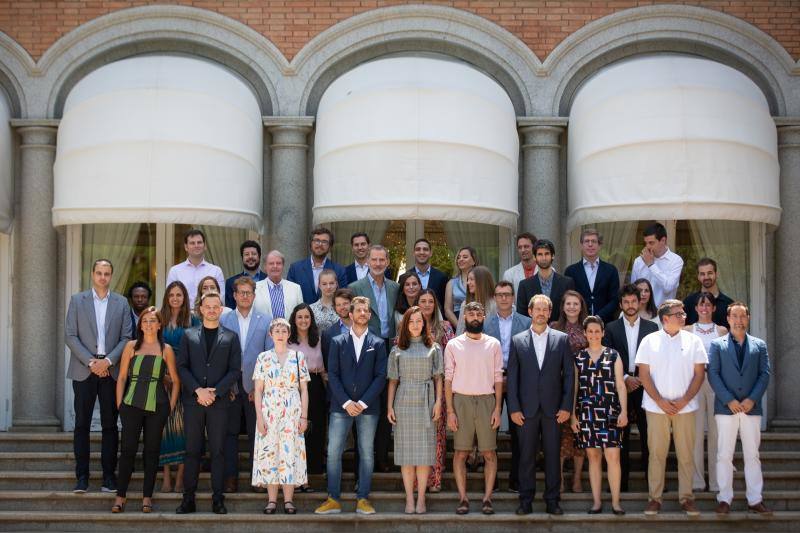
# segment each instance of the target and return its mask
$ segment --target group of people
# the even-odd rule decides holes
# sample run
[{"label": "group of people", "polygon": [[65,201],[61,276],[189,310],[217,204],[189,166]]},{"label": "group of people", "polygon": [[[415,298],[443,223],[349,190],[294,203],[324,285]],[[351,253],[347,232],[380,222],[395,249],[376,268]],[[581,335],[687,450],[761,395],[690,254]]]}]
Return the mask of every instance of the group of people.
[{"label": "group of people", "polygon": [[[144,442],[143,512],[150,512],[158,467],[165,469],[162,490],[184,493],[176,513],[194,513],[198,477],[206,454],[210,459],[213,513],[225,514],[224,493],[238,491],[238,439],[244,423],[252,465],[251,483],[255,491],[268,493],[264,514],[277,513],[279,490],[283,493],[283,513],[295,514],[294,491],[313,491],[307,475],[326,472],[328,498],[314,511],[319,514],[341,513],[342,456],[352,429],[356,450],[356,513],[374,514],[369,498],[373,471],[389,471],[389,447],[402,474],[408,514],[426,513],[426,491],[441,491],[448,429],[454,436],[453,472],[458,492],[457,514],[470,512],[466,487],[468,460],[481,457],[485,483],[480,512],[493,515],[492,496],[498,471],[497,434],[505,404],[512,447],[509,489],[519,493],[518,514],[531,514],[538,456],[543,452],[546,512],[559,516],[565,458],[573,460],[572,490],[581,491],[581,468],[586,456],[593,499],[589,514],[601,513],[602,462],[607,461],[613,514],[623,514],[619,492],[628,490],[630,471],[630,424],[637,424],[650,495],[645,514],[659,513],[671,437],[678,457],[679,499],[686,514],[697,515],[692,490],[705,489],[704,435],[708,426],[709,489],[719,491],[717,513],[730,513],[734,447],[739,434],[744,450],[748,506],[753,513],[770,513],[761,500],[762,480],[758,455],[762,398],[770,376],[766,343],[748,334],[749,308],[718,291],[716,262],[706,257],[696,265],[702,290],[681,301],[675,298],[684,261],[667,247],[665,228],[657,222],[644,230],[644,248],[634,264],[630,283],[621,286],[617,268],[599,259],[603,236],[591,228],[581,232],[582,259],[559,273],[554,267],[554,243],[523,232],[515,240],[520,259],[497,283],[471,246],[458,249],[453,278],[431,265],[432,245],[424,238],[414,244],[415,265],[393,282],[387,249],[358,232],[350,238],[355,261],[345,268],[328,258],[335,236],[325,227],[312,231],[309,257],[291,264],[284,279],[285,257],[274,249],[263,258],[257,241],[245,241],[240,248],[244,271],[225,280],[221,269],[205,260],[206,240],[201,230],[190,230],[183,240],[188,259],[169,270],[162,308],[149,307],[150,287],[138,282],[129,291],[130,302],[109,290],[114,266],[100,258],[92,266],[92,289],[73,295],[67,313],[66,342],[72,353],[68,370],[75,394],[76,493],[89,490],[89,428],[95,402],[99,397],[102,429],[102,491],[117,492],[112,512],[123,512],[140,435]],[[169,468],[178,465],[174,486]]]}]

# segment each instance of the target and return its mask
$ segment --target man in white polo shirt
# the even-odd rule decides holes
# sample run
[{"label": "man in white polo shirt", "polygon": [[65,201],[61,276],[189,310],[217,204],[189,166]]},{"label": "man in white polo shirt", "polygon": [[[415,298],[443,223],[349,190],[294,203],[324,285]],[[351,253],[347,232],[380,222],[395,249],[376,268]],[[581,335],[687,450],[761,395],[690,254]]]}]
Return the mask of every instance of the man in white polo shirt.
[{"label": "man in white polo shirt", "polygon": [[649,501],[645,510],[645,515],[656,515],[660,510],[664,485],[666,461],[669,449],[671,430],[678,461],[679,499],[683,510],[690,516],[699,515],[692,493],[692,478],[694,469],[693,454],[695,435],[695,412],[699,406],[695,397],[704,380],[707,354],[700,338],[683,329],[686,316],[681,300],[668,299],[658,307],[658,316],[663,326],[663,330],[649,334],[641,342],[636,355],[636,363],[639,369],[639,378],[645,390],[642,406],[646,412],[649,454],[648,475]]}]

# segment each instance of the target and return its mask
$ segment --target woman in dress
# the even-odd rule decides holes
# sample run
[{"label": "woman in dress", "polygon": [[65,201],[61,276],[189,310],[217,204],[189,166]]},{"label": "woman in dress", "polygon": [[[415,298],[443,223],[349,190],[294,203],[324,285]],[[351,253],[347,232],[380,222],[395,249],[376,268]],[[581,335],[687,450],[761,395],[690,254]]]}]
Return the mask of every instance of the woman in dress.
[{"label": "woman in dress", "polygon": [[465,305],[470,302],[476,301],[482,304],[485,310],[485,316],[491,316],[496,310],[496,306],[494,300],[494,294],[495,282],[489,269],[483,266],[476,266],[470,270],[467,276],[467,290],[465,298],[460,307],[459,316],[456,328],[456,334],[459,335],[465,332],[465,325],[462,312]]},{"label": "woman in dress", "polygon": [[[706,374],[703,384],[697,394],[698,408],[696,412],[695,421],[696,426],[694,456],[695,469],[693,477],[693,489],[701,491],[706,490],[706,486],[704,462],[704,446],[706,429],[708,433],[707,441],[709,462],[708,469],[709,473],[708,486],[709,490],[715,492],[719,490],[716,477],[716,463],[714,459],[717,454],[717,428],[714,416],[714,409],[715,395],[709,384]],[[712,293],[702,292],[697,300],[696,307],[698,322],[683,328],[699,337],[702,341],[708,354],[712,340],[729,334],[727,328],[713,323],[713,317],[716,307],[716,298]]]},{"label": "woman in dress", "polygon": [[[394,463],[400,466],[406,495],[405,514],[426,513],[425,490],[431,466],[435,461],[436,448],[435,427],[441,416],[443,364],[442,350],[432,338],[420,308],[413,305],[404,315],[397,345],[389,355],[387,374],[389,380],[387,418],[394,427]],[[414,498],[414,482],[418,486],[416,504]]]},{"label": "woman in dress", "polygon": [[[326,389],[327,376],[324,368],[321,350],[320,333],[310,306],[302,302],[294,308],[289,320],[291,330],[288,342],[289,350],[300,352],[304,355],[310,378],[307,388],[308,392],[308,418],[309,422],[306,433],[307,465],[307,474],[312,475],[318,475],[324,472],[323,468],[326,445],[327,408]],[[315,492],[307,482],[299,487],[300,492]]]},{"label": "woman in dress", "polygon": [[584,333],[588,342],[588,347],[577,354],[575,360],[576,373],[575,406],[571,419],[572,429],[577,435],[577,445],[586,450],[589,461],[589,473],[593,502],[588,514],[602,513],[601,491],[602,487],[602,463],[604,457],[607,464],[607,474],[612,500],[612,510],[615,515],[626,514],[620,505],[620,488],[621,480],[620,449],[623,429],[627,424],[627,398],[622,360],[616,350],[603,346],[604,323],[599,317],[589,316],[583,322]]},{"label": "woman in dress", "polygon": [[[431,336],[438,345],[443,353],[448,341],[455,337],[455,333],[450,323],[442,318],[435,291],[431,289],[425,289],[420,292],[418,303]],[[436,423],[436,460],[431,469],[427,484],[429,492],[436,493],[441,492],[442,474],[445,469],[447,436],[446,431],[446,417],[442,416]]]},{"label": "woman in dress", "polygon": [[[155,307],[148,307],[140,314],[135,339],[127,343],[120,358],[119,375],[116,386],[116,402],[122,424],[117,495],[112,510],[113,514],[124,512],[127,495],[127,490],[131,477],[140,436],[143,431],[143,455],[144,471],[142,513],[152,512],[152,497],[158,466],[158,458],[161,439],[165,423],[179,396],[180,384],[174,352],[170,346],[164,342],[162,333],[163,325],[160,316]],[[167,369],[171,377],[172,383],[170,394],[160,385]]]},{"label": "woman in dress", "polygon": [[284,513],[296,515],[297,509],[292,500],[295,486],[307,483],[306,456],[304,433],[307,428],[308,398],[307,383],[310,379],[304,353],[289,349],[288,342],[291,330],[289,322],[282,318],[276,318],[271,322],[269,331],[274,343],[274,348],[259,355],[253,374],[256,411],[256,431],[253,463],[252,486],[268,488],[268,501],[263,514],[276,514],[279,487],[282,487],[284,499]]},{"label": "woman in dress", "polygon": [[633,283],[639,291],[640,297],[640,309],[639,313],[640,317],[658,323],[660,329],[661,325],[657,313],[657,309],[652,297],[652,286],[649,280],[644,278],[640,278]]},{"label": "woman in dress", "polygon": [[401,291],[397,298],[394,310],[394,318],[396,329],[399,333],[401,323],[405,312],[411,307],[417,304],[417,300],[419,296],[422,286],[421,280],[416,272],[412,271],[407,271],[399,277],[398,281]]},{"label": "woman in dress", "polygon": [[[173,488],[171,476],[171,465],[177,465],[177,471],[175,477],[174,492],[183,493],[183,479],[184,461],[186,450],[186,442],[183,424],[183,406],[179,396],[169,415],[162,438],[159,459],[159,466],[163,468],[161,492],[171,492]],[[201,321],[190,312],[188,292],[183,283],[179,281],[174,281],[167,286],[159,313],[164,326],[163,333],[163,340],[172,347],[173,352],[177,350],[185,329],[199,325]],[[173,385],[169,372],[164,377],[164,385],[168,389]]]},{"label": "woman in dress", "polygon": [[339,318],[334,309],[334,295],[338,288],[338,278],[336,272],[331,269],[325,269],[320,273],[319,278],[320,299],[310,305],[311,312],[313,313],[317,328],[320,332],[324,332],[332,325],[337,322]]},{"label": "woman in dress", "polygon": [[456,255],[456,274],[447,284],[445,290],[445,297],[444,308],[445,318],[450,322],[453,327],[456,327],[462,303],[466,297],[466,291],[467,277],[470,270],[474,267],[479,265],[477,253],[475,249],[468,246],[459,249]]},{"label": "woman in dress", "polygon": [[[581,294],[573,290],[566,290],[563,296],[559,319],[549,324],[552,329],[566,333],[572,354],[576,355],[588,345],[583,329],[583,320],[589,315],[586,304]],[[561,491],[565,492],[563,475],[565,459],[571,458],[574,466],[571,488],[572,492],[579,493],[583,492],[581,479],[585,455],[585,451],[575,445],[575,436],[568,421],[562,425],[560,461],[561,465]]]}]

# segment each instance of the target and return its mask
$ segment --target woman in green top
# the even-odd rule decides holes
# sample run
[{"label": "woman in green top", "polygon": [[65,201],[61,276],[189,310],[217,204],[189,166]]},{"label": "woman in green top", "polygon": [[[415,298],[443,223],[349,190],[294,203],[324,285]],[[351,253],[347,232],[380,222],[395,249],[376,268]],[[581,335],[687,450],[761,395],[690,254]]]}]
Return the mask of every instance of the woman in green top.
[{"label": "woman in green top", "polygon": [[[144,429],[144,472],[142,512],[152,512],[152,495],[155,483],[162,432],[170,411],[179,398],[180,384],[173,349],[163,341],[161,318],[155,307],[149,307],[139,315],[136,340],[127,342],[121,357],[116,390],[116,401],[122,423],[121,447],[117,496],[112,509],[113,514],[123,512],[126,500],[126,495],[132,472],[140,435]],[[162,384],[166,370],[172,381],[170,398]]]}]

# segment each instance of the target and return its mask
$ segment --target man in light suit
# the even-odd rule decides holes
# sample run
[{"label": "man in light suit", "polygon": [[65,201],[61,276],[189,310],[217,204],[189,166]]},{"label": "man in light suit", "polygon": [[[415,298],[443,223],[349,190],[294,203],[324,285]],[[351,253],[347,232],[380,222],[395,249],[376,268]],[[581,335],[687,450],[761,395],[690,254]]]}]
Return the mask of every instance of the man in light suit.
[{"label": "man in light suit", "polygon": [[125,345],[132,337],[132,322],[130,308],[125,297],[109,290],[114,267],[108,259],[97,259],[92,266],[92,289],[72,295],[69,303],[65,326],[65,341],[71,353],[67,374],[73,385],[75,421],[73,440],[77,481],[74,492],[83,493],[88,490],[90,447],[89,433],[95,402],[99,397],[102,431],[102,445],[101,459],[103,474],[102,492],[116,492],[116,471],[118,444],[116,390],[116,380],[118,376],[118,363]]},{"label": "man in light suit", "polygon": [[304,302],[310,304],[316,302],[319,298],[319,274],[326,269],[334,270],[337,275],[339,287],[347,287],[347,278],[344,267],[332,261],[327,255],[334,243],[333,233],[328,228],[320,227],[313,230],[310,236],[310,257],[291,263],[287,276],[288,280],[300,285]]},{"label": "man in light suit", "polygon": [[519,285],[518,289],[516,309],[518,313],[525,315],[532,297],[539,294],[544,294],[550,299],[553,305],[550,318],[550,322],[556,321],[559,316],[563,294],[568,290],[574,290],[574,281],[570,278],[557,273],[552,266],[555,254],[554,244],[550,241],[545,239],[540,239],[534,245],[534,253],[538,270],[532,277],[522,280]]},{"label": "man in light suit", "polygon": [[[375,244],[370,247],[369,260],[370,272],[362,279],[351,284],[348,288],[352,290],[355,296],[362,296],[369,299],[371,312],[369,322],[369,329],[372,334],[383,339],[389,345],[396,335],[393,317],[393,312],[400,289],[399,284],[385,277],[385,271],[389,261],[389,251],[381,245]],[[383,472],[389,472],[388,454],[391,436],[391,426],[386,417],[382,415],[379,420],[375,445],[376,457],[376,470]],[[386,388],[381,395],[381,412],[385,414],[387,406]]]},{"label": "man in light suit", "polygon": [[[484,325],[484,333],[495,338],[500,342],[503,355],[503,361],[504,377],[507,377],[507,367],[512,337],[529,329],[531,325],[531,319],[518,313],[514,312],[514,288],[512,283],[508,281],[501,281],[496,284],[494,295],[497,311],[487,316]],[[509,491],[518,492],[519,479],[518,474],[520,452],[516,425],[511,421],[506,388],[504,392],[504,400],[507,406],[507,410],[512,452],[511,467],[509,474]]]},{"label": "man in light suit", "polygon": [[600,316],[606,324],[617,318],[617,308],[619,285],[619,272],[614,265],[600,260],[599,255],[602,244],[602,236],[596,229],[588,228],[581,232],[580,240],[582,251],[582,259],[574,264],[567,267],[564,274],[573,279],[575,288],[584,298],[590,315]]},{"label": "man in light suit", "polygon": [[518,293],[520,282],[533,276],[537,272],[537,267],[533,249],[533,246],[537,239],[534,235],[528,232],[524,232],[517,235],[516,242],[517,251],[520,258],[520,262],[505,271],[501,280],[512,282],[515,293]]},{"label": "man in light suit", "polygon": [[727,318],[731,328],[729,335],[713,340],[710,347],[708,371],[708,380],[715,394],[715,419],[718,431],[717,475],[720,491],[717,497],[718,505],[716,512],[721,515],[729,515],[733,494],[733,457],[738,433],[742,443],[748,508],[751,513],[768,515],[773,512],[765,506],[762,499],[763,478],[759,458],[759,450],[763,395],[767,391],[770,375],[770,363],[766,344],[763,340],[747,334],[750,317],[749,308],[742,302],[734,302],[728,306]]},{"label": "man in light suit", "polygon": [[298,284],[282,278],[285,262],[285,258],[281,252],[274,250],[268,253],[265,259],[266,278],[256,283],[255,298],[253,305],[254,310],[264,315],[269,323],[275,318],[288,318],[296,306],[303,301],[302,289]]},{"label": "man in light suit", "polygon": [[233,282],[231,293],[236,303],[236,310],[219,319],[222,326],[236,333],[239,338],[242,356],[242,374],[238,383],[229,409],[227,434],[225,444],[225,492],[238,492],[238,437],[240,432],[242,416],[244,417],[248,439],[248,448],[251,461],[254,445],[256,415],[253,396],[254,385],[252,377],[256,362],[259,354],[273,347],[273,343],[269,331],[270,322],[265,315],[252,309],[256,284],[250,276],[241,276]]},{"label": "man in light suit", "polygon": [[359,452],[359,481],[357,493],[357,514],[374,514],[375,510],[368,501],[373,470],[373,448],[378,419],[386,417],[379,398],[386,385],[387,361],[386,345],[380,337],[369,331],[368,325],[371,313],[368,299],[362,296],[353,298],[350,307],[350,319],[353,325],[349,333],[334,337],[329,348],[328,369],[330,396],[330,420],[329,424],[327,472],[328,498],[314,513],[321,514],[341,513],[341,459],[348,433],[354,422],[358,429],[357,436]]},{"label": "man in light suit", "polygon": [[517,425],[521,455],[519,469],[519,505],[517,515],[531,514],[535,489],[535,465],[541,437],[545,466],[545,489],[544,496],[547,514],[559,515],[564,514],[559,505],[560,495],[560,453],[561,423],[565,422],[573,411],[574,393],[574,362],[567,335],[548,327],[553,304],[546,295],[537,295],[532,298],[528,308],[532,319],[532,328],[513,337],[510,350],[507,371],[508,403],[512,421]]}]

